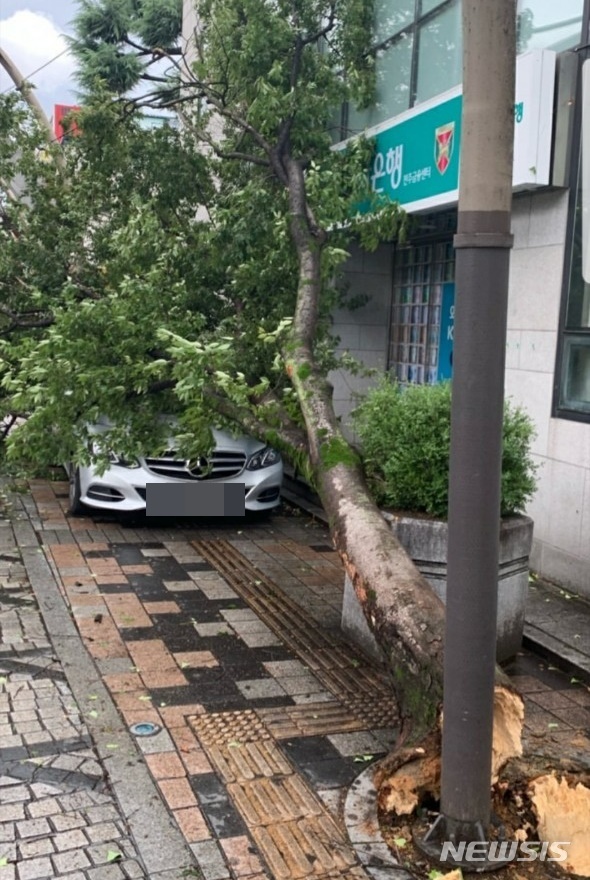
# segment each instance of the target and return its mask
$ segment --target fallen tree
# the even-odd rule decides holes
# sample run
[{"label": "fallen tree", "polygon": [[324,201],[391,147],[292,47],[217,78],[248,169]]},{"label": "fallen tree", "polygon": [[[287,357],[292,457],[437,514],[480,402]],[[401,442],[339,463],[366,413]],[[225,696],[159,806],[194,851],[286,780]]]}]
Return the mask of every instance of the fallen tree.
[{"label": "fallen tree", "polygon": [[[153,189],[119,207],[115,235],[106,235],[107,204],[78,238],[77,270],[56,281],[65,297],[52,314],[53,325],[26,342],[26,358],[14,358],[5,385],[19,409],[33,414],[14,444],[14,455],[84,456],[88,439],[83,426],[100,411],[127,424],[113,432],[112,442],[122,454],[134,454],[153,429],[155,412],[174,397],[182,404],[181,439],[188,452],[203,440],[196,426],[213,413],[279,445],[312,478],[329,517],[332,535],[369,623],[384,650],[400,712],[400,744],[390,770],[418,748],[436,753],[442,692],[444,608],[391,533],[367,490],[358,456],[346,439],[334,411],[328,373],[336,364],[327,318],[337,295],[333,281],[347,256],[346,245],[355,238],[369,249],[402,233],[405,219],[395,204],[382,204],[367,190],[366,171],[371,145],[358,140],[335,152],[329,132],[334,110],[343,101],[370,102],[375,87],[370,43],[372,4],[364,0],[301,0],[266,4],[257,0],[202,0],[196,4],[198,25],[183,56],[178,53],[179,4],[162,0],[167,15],[155,16],[156,4],[130,4],[122,21],[122,4],[86,2],[76,21],[81,82],[92,91],[99,77],[130,117],[147,108],[176,109],[183,122],[175,148],[196,147],[208,155],[216,187],[208,191],[207,222],[196,228],[187,218],[204,201],[198,188],[178,195],[181,214],[161,196],[153,226]],[[517,753],[523,705],[503,679],[498,682],[497,725]],[[148,346],[131,326],[134,298],[147,297]],[[187,245],[182,223],[194,232],[191,257],[180,278],[176,261]],[[87,353],[79,340],[109,326],[102,336],[104,350],[94,344]],[[88,228],[102,243],[101,259],[87,248]],[[132,100],[126,94],[143,78],[151,90]],[[109,172],[118,183],[125,180],[125,170],[115,162]],[[372,201],[372,210],[360,216],[355,211],[362,199]],[[167,271],[173,272],[174,283],[163,299]],[[125,353],[125,333],[132,333],[133,349]],[[61,425],[48,444],[48,429]],[[135,434],[128,433],[129,411]],[[108,173],[100,178],[108,190]],[[71,210],[76,186],[69,193]]]}]

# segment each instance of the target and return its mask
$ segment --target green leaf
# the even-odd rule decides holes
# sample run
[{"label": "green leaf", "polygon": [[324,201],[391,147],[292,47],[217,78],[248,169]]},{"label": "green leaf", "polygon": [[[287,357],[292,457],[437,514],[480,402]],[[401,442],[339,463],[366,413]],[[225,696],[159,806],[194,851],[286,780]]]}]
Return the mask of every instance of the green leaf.
[{"label": "green leaf", "polygon": [[92,710],[85,714],[92,718],[96,718],[98,717],[98,713],[96,710]]},{"label": "green leaf", "polygon": [[112,850],[107,851],[106,862],[116,862],[122,860],[122,855],[120,852]]},{"label": "green leaf", "polygon": [[407,839],[403,837],[396,837],[398,838],[394,838],[394,844],[399,848],[404,848],[407,844]]}]

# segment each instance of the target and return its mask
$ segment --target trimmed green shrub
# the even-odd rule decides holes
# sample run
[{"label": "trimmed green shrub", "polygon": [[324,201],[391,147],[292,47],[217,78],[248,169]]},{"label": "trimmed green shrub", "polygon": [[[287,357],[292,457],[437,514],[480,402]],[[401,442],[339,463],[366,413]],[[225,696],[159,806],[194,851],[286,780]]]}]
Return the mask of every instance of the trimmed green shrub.
[{"label": "trimmed green shrub", "polygon": [[[375,389],[371,390],[353,414],[355,428],[361,442],[363,464],[370,487],[379,505],[443,518],[447,517],[450,442],[451,382],[432,385],[413,385],[403,388],[386,377]],[[522,512],[535,491],[537,466],[533,461],[530,450],[534,432],[532,421],[523,410],[507,402],[504,413],[501,506],[502,516]]]}]

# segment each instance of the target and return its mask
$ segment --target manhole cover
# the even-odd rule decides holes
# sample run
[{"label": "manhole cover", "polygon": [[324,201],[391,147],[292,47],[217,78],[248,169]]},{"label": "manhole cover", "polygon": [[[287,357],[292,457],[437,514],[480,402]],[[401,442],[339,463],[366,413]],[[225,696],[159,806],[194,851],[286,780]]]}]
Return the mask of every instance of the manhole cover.
[{"label": "manhole cover", "polygon": [[131,725],[130,729],[131,733],[137,736],[151,736],[157,733],[161,730],[160,726],[151,722],[139,722]]}]

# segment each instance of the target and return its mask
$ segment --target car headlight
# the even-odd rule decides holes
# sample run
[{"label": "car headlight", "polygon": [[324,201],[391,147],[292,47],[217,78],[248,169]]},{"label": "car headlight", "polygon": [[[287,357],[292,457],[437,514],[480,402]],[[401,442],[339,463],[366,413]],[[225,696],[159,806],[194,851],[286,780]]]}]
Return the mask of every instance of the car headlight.
[{"label": "car headlight", "polygon": [[252,470],[256,470],[274,465],[281,461],[280,453],[272,447],[268,446],[259,452],[253,455],[248,462],[247,469]]},{"label": "car headlight", "polygon": [[109,453],[109,459],[110,463],[120,467],[131,469],[137,468],[141,467],[139,462],[136,458],[128,459],[124,458],[113,453]]}]

